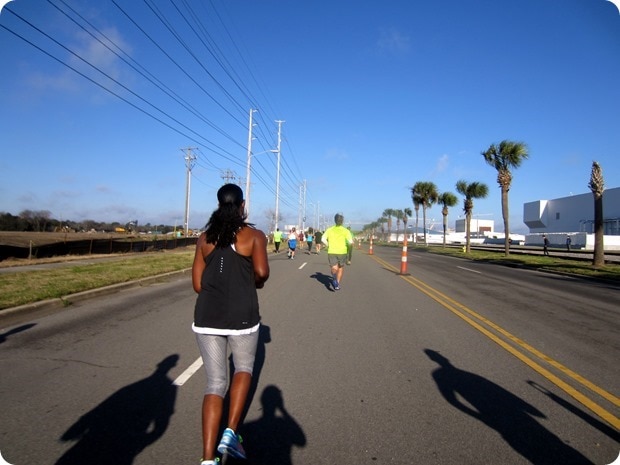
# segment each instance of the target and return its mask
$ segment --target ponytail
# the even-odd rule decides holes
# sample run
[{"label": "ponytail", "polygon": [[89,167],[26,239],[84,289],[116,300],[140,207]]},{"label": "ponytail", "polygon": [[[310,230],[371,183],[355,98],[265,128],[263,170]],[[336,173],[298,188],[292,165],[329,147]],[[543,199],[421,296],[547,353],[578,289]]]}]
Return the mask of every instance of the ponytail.
[{"label": "ponytail", "polygon": [[220,188],[217,195],[219,203],[218,209],[213,212],[206,226],[206,235],[207,243],[215,244],[217,248],[224,248],[234,244],[238,230],[246,226],[253,226],[245,221],[247,217],[241,209],[243,202],[243,193],[240,187],[234,184],[226,184]]}]

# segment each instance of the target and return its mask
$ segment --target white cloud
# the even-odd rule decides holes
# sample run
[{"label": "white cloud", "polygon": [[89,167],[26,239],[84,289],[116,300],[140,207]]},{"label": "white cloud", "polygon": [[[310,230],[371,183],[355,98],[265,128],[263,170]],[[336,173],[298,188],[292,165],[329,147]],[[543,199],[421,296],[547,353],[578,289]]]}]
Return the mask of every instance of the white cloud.
[{"label": "white cloud", "polygon": [[73,50],[81,59],[71,54],[70,62],[77,67],[84,66],[82,59],[89,63],[106,74],[118,80],[121,72],[121,61],[116,54],[110,50],[117,50],[116,45],[127,53],[131,53],[129,47],[123,40],[119,32],[115,29],[108,29],[101,32],[111,40],[108,40],[102,37],[98,40],[85,33],[80,33],[78,36],[79,46]]},{"label": "white cloud", "polygon": [[442,154],[444,155],[441,155],[437,162],[435,169],[435,172],[438,173],[444,172],[447,168],[449,164],[449,156],[446,154]]},{"label": "white cloud", "polygon": [[343,150],[339,149],[332,148],[327,150],[324,158],[327,160],[348,160],[349,156],[347,152]]},{"label": "white cloud", "polygon": [[[72,53],[64,51],[65,56],[55,54],[61,61],[74,69],[63,67],[57,74],[51,74],[38,71],[31,74],[28,80],[35,89],[46,91],[50,90],[66,93],[76,93],[85,88],[91,89],[91,83],[85,81],[84,77],[77,74],[73,69],[77,70],[97,82],[101,82],[104,86],[109,87],[109,80],[98,71],[100,71],[120,82],[126,81],[129,76],[122,76],[122,62],[118,56],[109,49],[119,52],[112,42],[127,53],[131,53],[131,49],[115,28],[102,31],[110,40],[100,37],[101,42],[84,32],[80,32],[72,39],[72,43],[63,43]],[[107,47],[101,43],[106,43]]]},{"label": "white cloud", "polygon": [[113,193],[113,189],[106,185],[98,185],[95,187],[95,191],[99,193],[101,193],[108,194]]},{"label": "white cloud", "polygon": [[377,46],[380,50],[394,54],[405,54],[409,52],[411,48],[410,38],[395,29],[390,29],[388,30],[381,30],[379,40],[378,38]]}]

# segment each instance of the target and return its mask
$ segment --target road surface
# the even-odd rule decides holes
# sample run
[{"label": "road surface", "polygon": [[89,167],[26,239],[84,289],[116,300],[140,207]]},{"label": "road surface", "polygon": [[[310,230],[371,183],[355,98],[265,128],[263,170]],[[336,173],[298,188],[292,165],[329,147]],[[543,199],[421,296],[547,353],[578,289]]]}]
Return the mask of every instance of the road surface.
[{"label": "road surface", "polygon": [[[619,455],[620,377],[620,311],[618,287],[603,283],[416,252],[409,253],[406,276],[402,274],[400,249],[376,247],[373,255],[358,249],[337,293],[329,288],[327,256],[301,253],[292,261],[283,253],[270,256],[271,278],[259,293],[263,322],[252,398],[243,429],[249,465],[382,464],[554,464],[610,464]],[[201,450],[200,411],[204,382],[198,351],[190,328],[195,297],[187,273],[170,280],[81,301],[52,315],[21,321],[0,329],[0,453],[10,464],[109,465],[198,464]]]}]

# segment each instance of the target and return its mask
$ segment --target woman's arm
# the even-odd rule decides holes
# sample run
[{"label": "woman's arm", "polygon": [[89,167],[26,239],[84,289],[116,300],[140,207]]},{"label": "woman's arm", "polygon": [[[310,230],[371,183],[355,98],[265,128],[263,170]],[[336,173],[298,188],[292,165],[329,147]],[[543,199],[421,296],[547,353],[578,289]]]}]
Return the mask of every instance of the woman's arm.
[{"label": "woman's arm", "polygon": [[253,230],[253,235],[252,260],[254,269],[256,288],[262,288],[265,282],[269,277],[270,272],[267,253],[267,242],[265,234],[259,230]]},{"label": "woman's arm", "polygon": [[206,234],[202,233],[197,241],[196,246],[194,258],[192,266],[192,280],[193,288],[196,293],[199,293],[201,289],[201,282],[202,274],[206,266],[203,251],[203,247],[206,246]]}]

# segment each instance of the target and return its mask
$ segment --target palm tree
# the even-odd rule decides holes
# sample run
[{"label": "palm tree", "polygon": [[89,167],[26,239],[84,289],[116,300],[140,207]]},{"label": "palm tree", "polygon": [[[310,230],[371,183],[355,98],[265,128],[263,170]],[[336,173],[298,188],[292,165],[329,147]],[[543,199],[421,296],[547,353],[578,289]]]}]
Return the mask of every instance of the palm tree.
[{"label": "palm tree", "polygon": [[439,196],[437,187],[434,183],[430,182],[416,182],[412,189],[412,195],[416,194],[418,197],[423,210],[423,217],[424,239],[425,245],[427,245],[426,218],[426,212],[427,208],[430,208],[433,204],[437,202],[438,194]]},{"label": "palm tree", "polygon": [[596,267],[602,267],[605,265],[604,254],[604,226],[603,203],[604,181],[601,167],[595,160],[592,165],[591,175],[589,185],[594,197],[594,236],[595,240],[592,266]]},{"label": "palm tree", "polygon": [[444,192],[439,195],[437,202],[438,204],[442,205],[443,227],[443,246],[446,247],[446,233],[448,222],[448,208],[453,206],[457,204],[458,200],[456,196],[451,192]]},{"label": "palm tree", "polygon": [[383,238],[384,242],[385,240],[385,229],[384,225],[388,220],[388,219],[384,217],[381,217],[377,219],[377,223],[379,223]]},{"label": "palm tree", "polygon": [[508,193],[510,189],[512,181],[512,177],[511,168],[518,168],[521,164],[523,160],[527,159],[529,155],[527,146],[523,143],[504,140],[497,145],[493,144],[485,151],[481,153],[487,163],[495,168],[498,172],[497,181],[501,190],[502,213],[504,225],[505,238],[504,242],[505,246],[505,255],[508,256],[510,252],[510,239]]},{"label": "palm tree", "polygon": [[362,231],[365,234],[370,236],[374,236],[375,231],[380,225],[377,221],[369,223],[363,226]]},{"label": "palm tree", "polygon": [[466,218],[466,253],[470,253],[470,233],[471,219],[474,205],[473,203],[473,199],[478,198],[485,198],[488,194],[488,187],[485,183],[476,182],[468,183],[463,180],[459,180],[456,184],[456,190],[464,196],[464,210]]},{"label": "palm tree", "polygon": [[378,221],[375,221],[371,223],[371,225],[373,239],[376,234],[376,230],[382,228],[382,223]]},{"label": "palm tree", "polygon": [[417,243],[418,222],[419,218],[419,209],[422,202],[422,200],[420,196],[415,192],[414,188],[411,189],[412,196],[412,200],[414,207],[416,219],[415,221],[414,242],[416,245]]},{"label": "palm tree", "polygon": [[397,221],[396,240],[398,242],[400,223],[402,219],[404,214],[402,210],[398,209],[394,209],[393,211],[394,217],[395,217]]},{"label": "palm tree", "polygon": [[388,236],[387,242],[389,243],[391,238],[392,217],[394,214],[394,210],[389,208],[387,210],[386,208],[382,214],[387,220]]},{"label": "palm tree", "polygon": [[404,225],[405,237],[407,236],[407,228],[408,218],[411,217],[412,213],[411,209],[407,207],[403,209],[403,221]]}]

